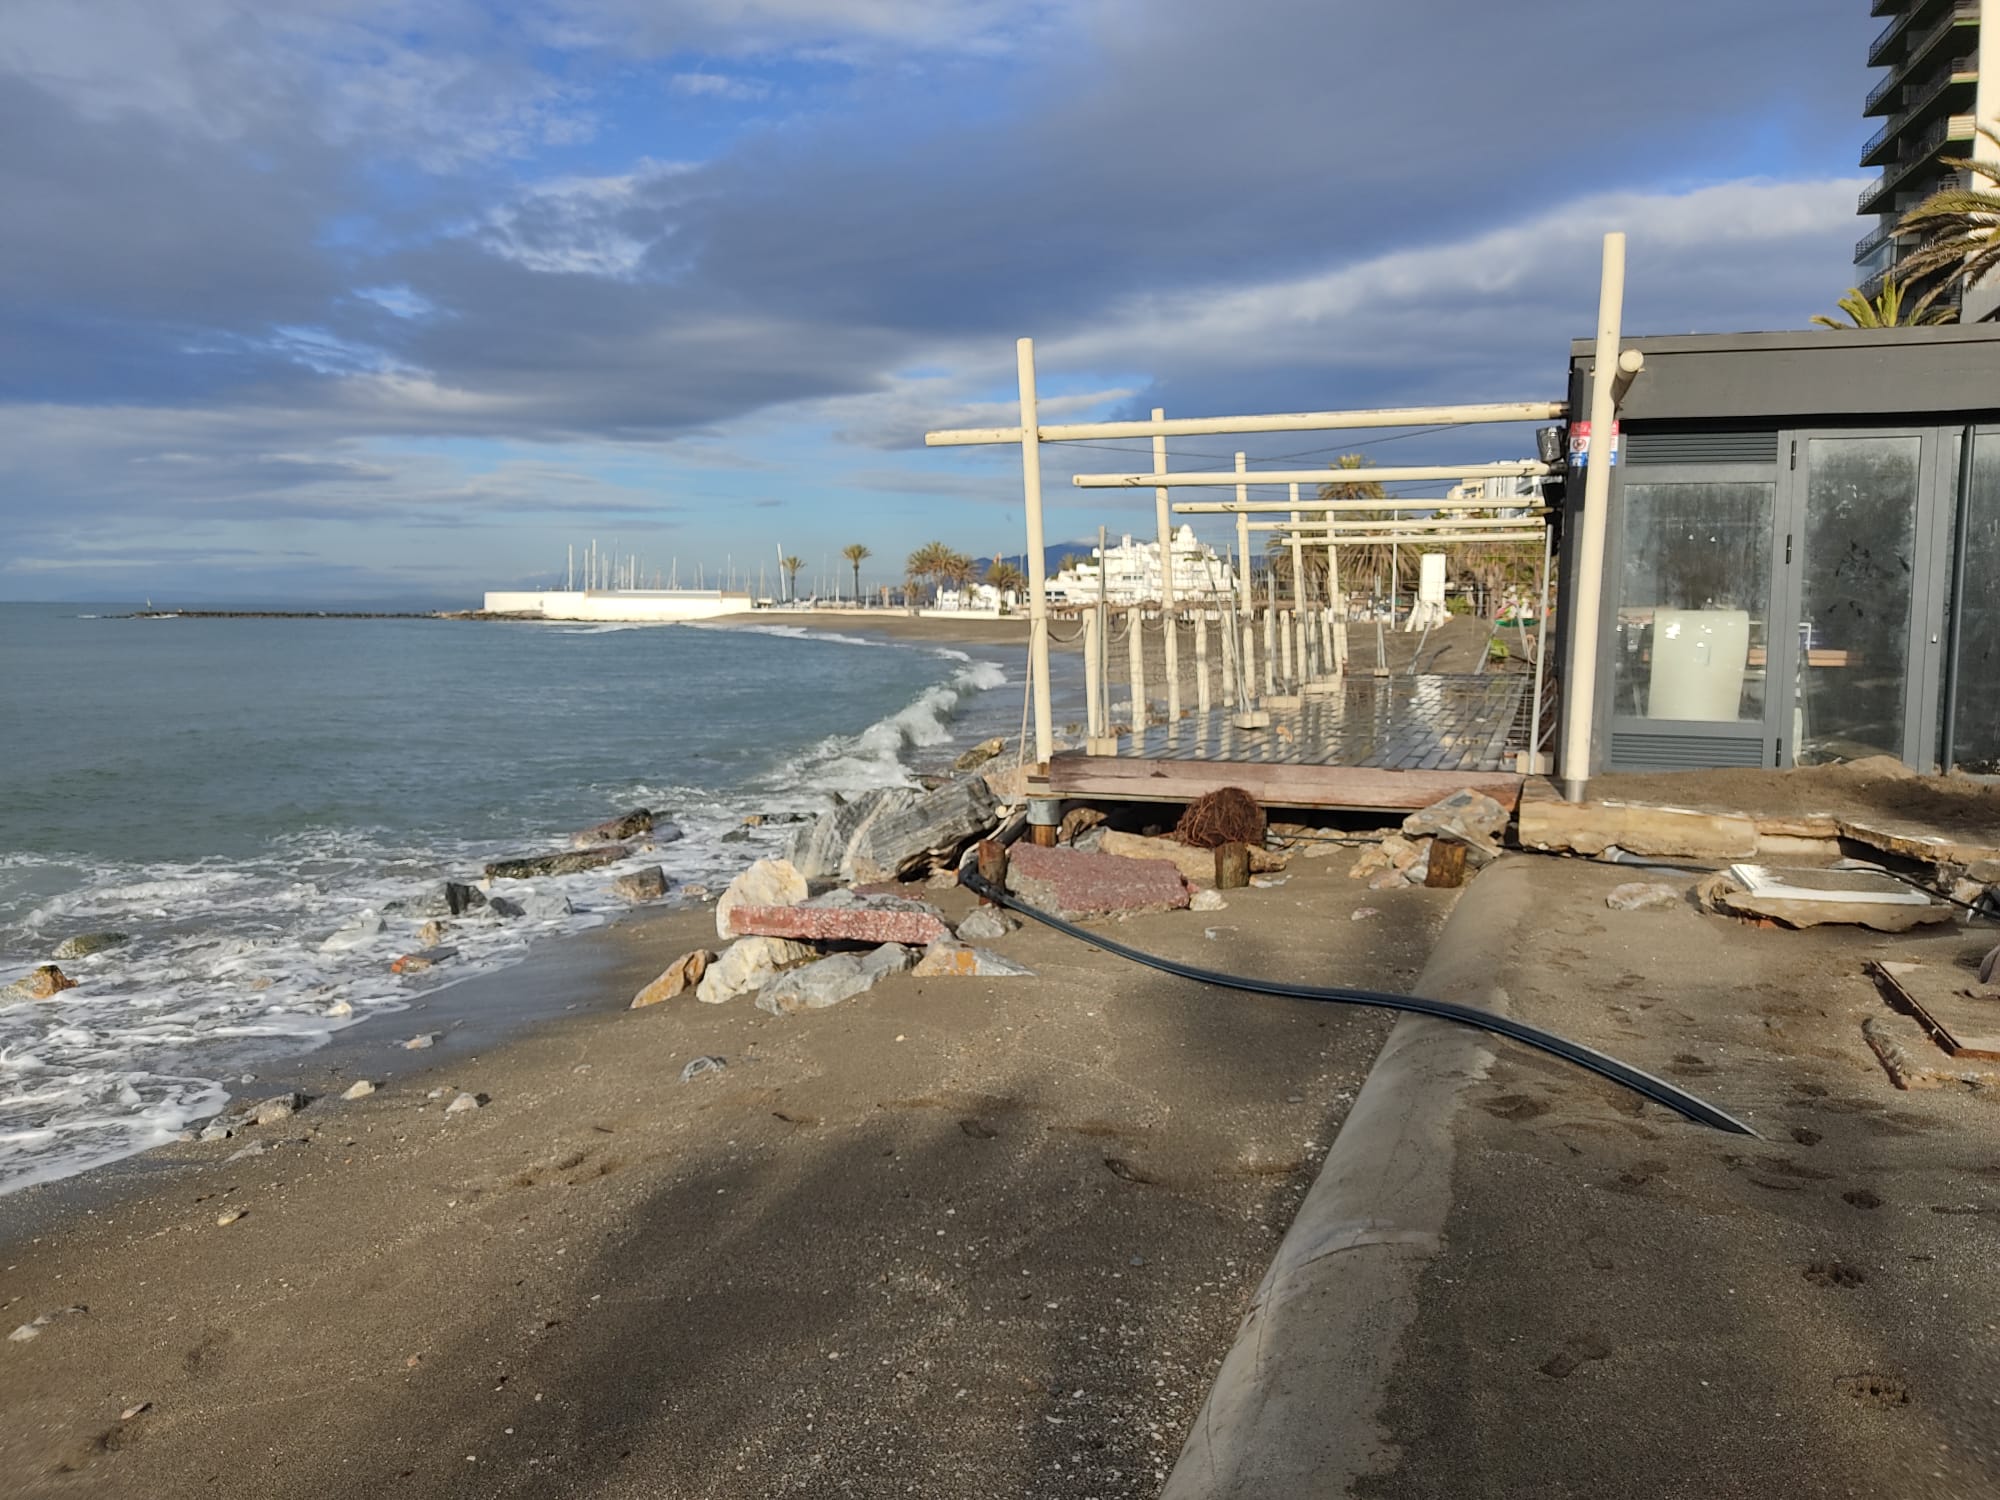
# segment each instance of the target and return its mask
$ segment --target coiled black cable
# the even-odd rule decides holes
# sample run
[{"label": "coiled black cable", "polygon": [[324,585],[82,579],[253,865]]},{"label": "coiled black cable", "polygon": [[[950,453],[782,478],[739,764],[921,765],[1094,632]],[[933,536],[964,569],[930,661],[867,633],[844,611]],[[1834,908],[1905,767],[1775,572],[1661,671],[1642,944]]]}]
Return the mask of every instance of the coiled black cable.
[{"label": "coiled black cable", "polygon": [[1246,978],[1200,968],[1137,950],[1028,905],[980,876],[969,858],[959,871],[959,882],[975,894],[1076,939],[1157,971],[1218,988],[1326,1003],[1356,1005],[1437,1017],[1508,1038],[1599,1075],[1695,1122],[1727,1133],[1756,1137],[1758,1132],[1715,1106],[1659,1078],[1584,1045],[1520,1021],[1453,1002],[1346,987],[1320,987]]}]

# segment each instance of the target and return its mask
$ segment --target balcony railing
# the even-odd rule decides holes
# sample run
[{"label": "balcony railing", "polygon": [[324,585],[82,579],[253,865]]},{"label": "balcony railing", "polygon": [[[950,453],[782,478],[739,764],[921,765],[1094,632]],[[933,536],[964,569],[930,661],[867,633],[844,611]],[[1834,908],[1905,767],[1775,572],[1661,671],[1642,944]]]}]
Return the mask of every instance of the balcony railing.
[{"label": "balcony railing", "polygon": [[1945,118],[1935,123],[1876,179],[1863,189],[1858,198],[1858,212],[1872,212],[1870,205],[1896,186],[1912,172],[1933,162],[1939,149],[1950,136],[1951,119]]},{"label": "balcony railing", "polygon": [[1885,123],[1864,143],[1860,153],[1860,165],[1870,165],[1870,158],[1885,144],[1900,122],[1899,117],[1893,117]]},{"label": "balcony railing", "polygon": [[1915,12],[1907,11],[1891,18],[1871,42],[1867,55],[1869,66],[1880,65],[1896,37],[1908,24]]},{"label": "balcony railing", "polygon": [[1853,258],[1857,264],[1895,235],[1896,231],[1894,224],[1884,224],[1856,242]]},{"label": "balcony railing", "polygon": [[1864,116],[1874,114],[1878,105],[1901,86],[1901,82],[1893,72],[1883,78],[1867,96],[1864,106]]},{"label": "balcony railing", "polygon": [[1923,82],[1910,86],[1906,94],[1907,106],[1900,117],[1905,123],[1916,119],[1950,88],[1967,75],[1977,75],[1977,55],[1966,55],[1953,60],[1938,72],[1928,76]]},{"label": "balcony railing", "polygon": [[1956,0],[1938,23],[1909,46],[1903,64],[1905,69],[1912,68],[1922,61],[1942,39],[1964,22],[1978,22],[1981,14],[1982,0]]}]

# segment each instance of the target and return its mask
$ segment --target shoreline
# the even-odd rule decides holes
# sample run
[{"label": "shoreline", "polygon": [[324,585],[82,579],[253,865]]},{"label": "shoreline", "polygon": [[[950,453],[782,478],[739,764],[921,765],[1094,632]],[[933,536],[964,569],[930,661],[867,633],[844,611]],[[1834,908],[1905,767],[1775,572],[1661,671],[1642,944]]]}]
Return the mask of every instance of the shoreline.
[{"label": "shoreline", "polygon": [[[318,1094],[349,1058],[373,1045],[371,1038],[429,1017],[485,1047],[553,1021],[588,992],[588,985],[557,972],[574,963],[601,970],[604,961],[588,959],[600,943],[623,944],[628,930],[644,932],[702,909],[678,893],[663,903],[628,907],[614,899],[578,898],[595,925],[567,930],[526,932],[526,947],[501,956],[467,951],[468,971],[460,978],[440,969],[437,986],[410,993],[398,1009],[361,1010],[359,1017],[318,1042],[302,1037],[273,1036],[266,1040],[229,1041],[219,1051],[190,1043],[177,1058],[140,1064],[157,1074],[202,1080],[226,1094],[224,1113],[247,1098],[255,1101],[295,1088]],[[908,743],[895,754],[912,784],[948,764],[967,745],[998,732],[1012,733],[1011,712],[975,707],[984,693],[966,694],[964,689],[938,744]],[[748,819],[792,809],[789,798],[766,799],[752,787],[726,798],[731,825],[722,830],[722,843],[742,846],[720,849],[723,880],[759,855],[780,853],[790,828],[780,823],[751,829]],[[97,1183],[150,1172],[158,1162],[169,1161],[177,1142],[167,1141],[0,1194],[13,1210],[7,1219],[30,1219],[28,1197],[74,1188],[88,1195]],[[666,864],[678,890],[690,882],[720,889],[706,854],[690,869],[676,869],[675,850],[665,846],[658,854],[636,849],[635,859]],[[877,719],[848,724],[838,735],[843,743],[858,742],[886,721]],[[519,843],[526,851],[560,847],[559,832],[545,828],[540,836],[523,836]],[[955,634],[945,638],[969,646],[978,657],[1007,656],[982,649],[1002,642],[967,640]],[[476,882],[478,871],[445,866],[436,878]],[[484,945],[487,934],[469,929],[464,937],[445,936],[446,945],[471,939]],[[501,884],[499,892],[517,896],[532,886]],[[935,686],[906,703],[903,712],[924,702]],[[680,814],[678,803],[661,813],[671,822]],[[896,639],[895,632],[869,632],[873,639]],[[402,937],[413,952],[422,944],[415,937]],[[740,622],[760,625],[770,623],[760,615]],[[605,805],[603,815],[614,815],[623,808]],[[197,1130],[214,1115],[192,1119]],[[855,635],[855,621],[837,621]],[[536,975],[553,981],[536,988]],[[327,902],[332,910],[345,910],[337,900]],[[817,629],[817,618],[800,624]]]}]

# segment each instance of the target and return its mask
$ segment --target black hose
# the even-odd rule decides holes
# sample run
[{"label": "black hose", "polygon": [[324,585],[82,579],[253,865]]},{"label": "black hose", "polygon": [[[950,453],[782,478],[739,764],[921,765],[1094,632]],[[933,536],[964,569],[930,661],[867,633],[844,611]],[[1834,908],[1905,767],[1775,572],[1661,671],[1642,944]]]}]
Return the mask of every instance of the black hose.
[{"label": "black hose", "polygon": [[1076,939],[1159,972],[1219,988],[1319,1002],[1374,1007],[1444,1019],[1506,1037],[1595,1073],[1691,1120],[1727,1133],[1756,1137],[1757,1132],[1720,1109],[1656,1077],[1591,1048],[1514,1019],[1451,1002],[1347,987],[1319,987],[1245,978],[1196,967],[1131,948],[1024,903],[981,877],[969,860],[959,871],[960,883],[978,895]]}]

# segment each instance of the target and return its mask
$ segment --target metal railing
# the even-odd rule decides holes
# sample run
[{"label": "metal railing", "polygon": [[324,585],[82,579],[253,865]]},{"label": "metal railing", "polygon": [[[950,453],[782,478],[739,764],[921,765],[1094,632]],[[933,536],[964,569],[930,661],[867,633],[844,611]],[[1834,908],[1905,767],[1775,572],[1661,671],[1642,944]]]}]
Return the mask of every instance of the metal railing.
[{"label": "metal railing", "polygon": [[1900,87],[1902,81],[1893,72],[1878,83],[1866,98],[1864,106],[1864,115],[1872,114],[1878,104]]},{"label": "metal railing", "polygon": [[1927,55],[1942,38],[1966,21],[1977,22],[1980,17],[1982,0],[1955,0],[1949,11],[1938,23],[1909,46],[1902,65],[1906,68],[1913,67]]},{"label": "metal railing", "polygon": [[1902,116],[1893,116],[1870,136],[1861,149],[1859,160],[1862,165],[1869,165],[1869,158],[1884,144],[1900,125]]},{"label": "metal railing", "polygon": [[1858,263],[1896,234],[1896,227],[1892,224],[1884,224],[1859,240],[1855,245],[1853,259]]},{"label": "metal railing", "polygon": [[1939,71],[1930,75],[1920,84],[1912,85],[1908,91],[1908,104],[1901,117],[1905,122],[1916,118],[1947,90],[1960,80],[1961,75],[1977,75],[1977,59],[1973,54],[1954,59]]}]

